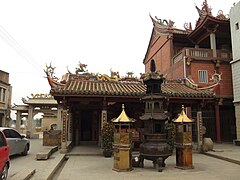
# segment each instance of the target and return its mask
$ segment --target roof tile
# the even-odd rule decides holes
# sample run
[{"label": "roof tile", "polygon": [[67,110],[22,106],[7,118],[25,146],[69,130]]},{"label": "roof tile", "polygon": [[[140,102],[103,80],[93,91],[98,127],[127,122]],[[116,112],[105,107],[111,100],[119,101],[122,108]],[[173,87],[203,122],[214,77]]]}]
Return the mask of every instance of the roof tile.
[{"label": "roof tile", "polygon": [[[103,96],[101,95],[114,96],[141,96],[145,95],[146,90],[146,86],[143,83],[139,82],[125,82],[119,81],[120,82],[103,81],[94,81],[74,79],[69,81],[62,87],[52,88],[51,92],[54,96],[61,95],[75,95],[79,96],[84,95],[96,95]],[[162,84],[162,91],[165,96],[172,97],[184,97],[201,98],[205,97],[206,98],[212,98],[214,97],[213,93],[201,91],[202,90],[192,88],[183,83],[166,83]]]}]

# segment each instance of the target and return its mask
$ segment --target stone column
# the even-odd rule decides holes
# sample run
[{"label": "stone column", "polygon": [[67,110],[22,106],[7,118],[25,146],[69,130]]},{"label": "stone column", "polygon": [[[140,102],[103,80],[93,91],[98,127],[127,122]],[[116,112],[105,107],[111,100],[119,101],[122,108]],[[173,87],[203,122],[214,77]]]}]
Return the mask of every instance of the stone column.
[{"label": "stone column", "polygon": [[[107,110],[102,110],[101,117],[101,126],[100,131],[101,132],[102,129],[104,124],[107,123]],[[101,134],[100,132],[99,134],[99,146],[101,146],[102,142],[101,144],[102,138],[101,139]]]},{"label": "stone column", "polygon": [[17,110],[16,117],[16,130],[20,132],[21,118],[21,111]]},{"label": "stone column", "polygon": [[197,114],[197,130],[198,134],[197,138],[198,146],[197,148],[199,152],[201,152],[203,143],[203,139],[202,124],[202,111],[198,111]]},{"label": "stone column", "polygon": [[58,104],[57,113],[57,130],[61,130],[62,122],[61,123],[62,118],[62,114],[63,108],[61,104]]},{"label": "stone column", "polygon": [[218,103],[215,104],[215,108],[216,122],[216,141],[217,143],[221,143],[221,131],[220,120],[220,116],[219,107]]},{"label": "stone column", "polygon": [[102,130],[103,126],[107,121],[107,110],[102,110],[101,119],[101,128]]},{"label": "stone column", "polygon": [[27,137],[32,138],[33,134],[32,123],[33,125],[33,106],[31,105],[29,105],[28,112],[27,127],[27,135],[26,133]]},{"label": "stone column", "polygon": [[61,151],[59,152],[63,153],[66,153],[67,151],[67,125],[68,117],[67,110],[65,109],[63,109],[62,114],[62,120],[61,133],[62,131],[61,140]]},{"label": "stone column", "polygon": [[72,113],[69,112],[68,125],[68,141],[72,141]]},{"label": "stone column", "polygon": [[213,51],[213,57],[217,57],[216,46],[216,42],[215,33],[212,32],[210,35],[210,42],[211,48]]},{"label": "stone column", "polygon": [[[107,103],[106,98],[104,98],[102,106],[101,119],[99,131],[100,132],[101,132],[102,129],[104,124],[107,122]],[[102,142],[101,133],[100,133],[99,133],[99,141],[98,145],[101,146],[101,140]]]},{"label": "stone column", "polygon": [[236,123],[236,132],[237,138],[238,139],[234,140],[234,144],[240,146],[240,102],[236,102],[238,103],[234,103],[235,109]]}]

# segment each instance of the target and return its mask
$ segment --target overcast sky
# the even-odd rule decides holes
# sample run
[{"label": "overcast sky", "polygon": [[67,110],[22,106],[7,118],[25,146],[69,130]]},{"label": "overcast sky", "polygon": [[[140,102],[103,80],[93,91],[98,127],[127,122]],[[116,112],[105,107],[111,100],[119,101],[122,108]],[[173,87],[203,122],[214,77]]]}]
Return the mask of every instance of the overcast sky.
[{"label": "overcast sky", "polygon": [[[44,73],[45,65],[51,62],[55,69],[56,74],[59,78],[67,72],[67,67],[73,73],[79,62],[87,64],[89,72],[110,74],[110,68],[114,71],[119,71],[120,76],[124,76],[127,71],[133,71],[135,76],[139,77],[139,73],[144,72],[143,59],[145,55],[150,38],[153,25],[148,13],[162,19],[173,20],[175,23],[175,27],[182,29],[185,22],[191,22],[194,28],[198,15],[195,4],[200,8],[204,0],[169,0],[165,1],[161,0],[0,0],[0,69],[10,73],[10,83],[13,87],[12,96],[12,103],[22,104],[21,98],[27,96],[31,97],[31,93],[48,93],[50,89]],[[207,0],[212,10],[213,15],[217,15],[219,9],[223,10],[223,14],[229,14],[230,9],[237,0]]]}]

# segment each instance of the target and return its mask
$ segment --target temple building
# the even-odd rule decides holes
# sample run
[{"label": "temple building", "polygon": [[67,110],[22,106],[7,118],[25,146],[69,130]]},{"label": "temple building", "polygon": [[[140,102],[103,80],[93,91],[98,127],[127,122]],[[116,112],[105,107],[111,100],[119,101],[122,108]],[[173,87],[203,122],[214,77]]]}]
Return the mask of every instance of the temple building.
[{"label": "temple building", "polygon": [[[120,77],[117,72],[111,72],[111,76],[104,74],[97,74],[89,73],[84,69],[85,65],[80,63],[75,73],[68,72],[59,81],[54,75],[54,69],[51,65],[46,68],[46,73],[49,84],[51,87],[50,93],[58,103],[58,108],[62,109],[61,113],[61,117],[62,142],[62,151],[67,151],[67,147],[70,141],[75,146],[86,144],[92,144],[99,145],[101,138],[100,131],[104,122],[109,121],[120,114],[122,104],[125,103],[125,110],[128,115],[136,120],[133,125],[134,129],[138,132],[143,131],[143,125],[139,118],[144,112],[144,104],[141,99],[145,95],[146,87],[143,82],[143,79],[148,77],[151,72],[146,73],[140,78],[136,78],[129,74],[125,77]],[[168,111],[171,118],[176,117],[181,110],[182,104],[191,105],[200,110],[199,105],[203,100],[210,103],[214,101],[215,96],[213,92],[207,92],[193,87],[189,81],[166,81],[162,85],[162,91],[166,99],[168,109],[164,109],[167,113]],[[155,73],[159,76],[163,76],[161,74]]]},{"label": "temple building", "polygon": [[0,126],[9,126],[10,124],[10,109],[11,105],[12,91],[12,87],[9,82],[9,73],[5,72],[1,70],[0,71]]},{"label": "temple building", "polygon": [[143,130],[143,125],[140,119],[144,112],[144,105],[142,98],[146,92],[146,87],[142,81],[151,75],[151,67],[155,66],[156,72],[156,76],[161,76],[164,80],[161,86],[162,92],[166,100],[166,105],[164,111],[168,114],[169,120],[177,118],[182,106],[186,107],[186,113],[191,119],[195,120],[193,124],[193,141],[199,140],[202,123],[206,128],[206,132],[205,137],[209,137],[219,143],[223,141],[231,141],[236,138],[234,107],[232,102],[233,98],[232,80],[231,71],[232,49],[230,31],[230,20],[220,10],[217,16],[212,16],[211,9],[205,0],[201,8],[196,7],[199,17],[194,30],[190,24],[185,24],[185,30],[174,28],[174,22],[151,17],[153,24],[153,29],[145,57],[143,61],[145,68],[145,73],[139,78],[134,77],[132,73],[128,73],[125,77],[120,77],[119,73],[111,71],[111,75],[90,73],[86,70],[86,65],[80,62],[74,73],[69,71],[59,80],[54,73],[55,68],[51,64],[47,66],[45,71],[50,87],[50,93],[58,103],[58,117],[62,133],[61,144],[62,152],[67,152],[69,143],[75,146],[86,144],[91,144],[100,145],[101,139],[100,131],[104,123],[119,115],[123,102],[125,105],[125,110],[128,115],[136,120],[133,125],[134,128],[140,135]]},{"label": "temple building", "polygon": [[191,84],[193,88],[206,92],[212,92],[214,95],[214,102],[210,103],[203,98],[199,103],[198,109],[189,103],[187,107],[191,113],[189,117],[196,119],[197,115],[197,111],[202,111],[203,124],[206,128],[206,132],[205,136],[210,138],[219,143],[223,141],[232,141],[236,136],[235,112],[233,103],[232,72],[231,74],[232,49],[230,29],[230,19],[220,10],[216,16],[212,15],[211,8],[208,4],[207,0],[205,0],[200,8],[196,6],[199,17],[193,30],[191,23],[184,23],[184,29],[175,28],[173,20],[164,20],[156,17],[154,18],[150,16],[153,23],[153,28],[151,36],[144,60],[145,70],[147,73],[150,69],[151,62],[153,59],[156,63],[156,69],[162,73],[167,80],[184,80]]}]

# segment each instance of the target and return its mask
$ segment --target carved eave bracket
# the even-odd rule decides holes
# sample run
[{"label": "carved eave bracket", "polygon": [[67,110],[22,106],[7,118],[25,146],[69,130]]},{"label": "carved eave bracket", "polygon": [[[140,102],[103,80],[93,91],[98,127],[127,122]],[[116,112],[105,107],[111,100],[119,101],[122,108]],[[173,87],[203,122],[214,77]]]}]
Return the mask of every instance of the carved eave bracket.
[{"label": "carved eave bracket", "polygon": [[221,65],[221,61],[220,60],[216,60],[216,66],[218,69]]},{"label": "carved eave bracket", "polygon": [[223,104],[223,98],[216,98],[215,105],[222,106]]},{"label": "carved eave bracket", "polygon": [[191,58],[187,58],[187,59],[186,63],[189,67],[191,64],[192,59]]}]

